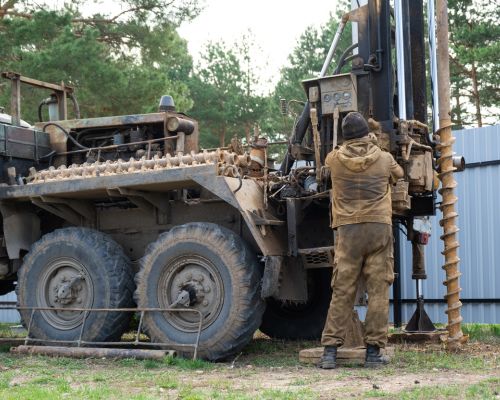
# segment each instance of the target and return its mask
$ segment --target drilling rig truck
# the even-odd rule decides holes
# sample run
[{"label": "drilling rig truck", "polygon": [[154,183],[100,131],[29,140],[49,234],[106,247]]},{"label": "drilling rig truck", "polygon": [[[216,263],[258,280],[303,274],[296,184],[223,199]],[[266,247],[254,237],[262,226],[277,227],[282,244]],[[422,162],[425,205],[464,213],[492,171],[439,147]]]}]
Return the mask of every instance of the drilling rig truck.
[{"label": "drilling rig truck", "polygon": [[[266,138],[255,136],[245,151],[236,141],[226,148],[199,151],[199,122],[176,110],[172,97],[163,96],[157,113],[94,118],[80,118],[73,87],[43,82],[11,72],[1,74],[12,83],[11,115],[0,114],[0,199],[1,225],[0,292],[5,293],[16,288],[19,313],[32,339],[45,343],[81,343],[101,345],[119,339],[128,327],[132,313],[116,309],[142,309],[140,324],[153,343],[167,343],[189,355],[189,343],[199,341],[198,356],[212,360],[224,359],[240,351],[258,329],[274,338],[313,339],[321,335],[331,295],[330,281],[334,254],[334,233],[330,227],[330,175],[324,164],[327,153],[343,142],[341,123],[347,112],[358,111],[366,117],[381,149],[390,152],[405,170],[405,176],[392,189],[394,220],[405,226],[414,251],[413,279],[424,279],[423,250],[427,235],[425,217],[435,215],[439,146],[439,138],[428,128],[423,1],[396,1],[394,11],[389,0],[371,0],[343,16],[320,76],[302,82],[307,102],[293,130],[281,168],[275,170],[268,160],[268,144]],[[21,120],[21,87],[25,84],[49,90],[51,96],[40,103],[40,109],[48,108],[49,119],[30,125]],[[332,56],[347,23],[355,23],[353,43],[332,66]],[[73,104],[77,118],[68,120],[68,109]],[[339,73],[343,68],[350,63],[349,72]]]}]

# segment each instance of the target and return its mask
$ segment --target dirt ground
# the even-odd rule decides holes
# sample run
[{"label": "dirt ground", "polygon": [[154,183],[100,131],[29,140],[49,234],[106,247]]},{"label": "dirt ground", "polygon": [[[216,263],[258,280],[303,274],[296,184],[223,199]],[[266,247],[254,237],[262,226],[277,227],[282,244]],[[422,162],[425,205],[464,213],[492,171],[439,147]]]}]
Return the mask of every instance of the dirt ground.
[{"label": "dirt ground", "polygon": [[298,361],[298,351],[304,348],[319,346],[314,342],[283,342],[257,336],[245,350],[235,358],[224,363],[213,363],[175,359],[152,361],[91,359],[78,360],[59,358],[20,356],[0,352],[0,399],[184,399],[189,400],[210,399],[316,399],[376,398],[401,399],[500,399],[500,340],[489,343],[471,341],[460,354],[449,354],[438,345],[396,345],[394,357],[390,365],[381,369],[369,370],[359,366],[340,367],[335,370],[325,371]]}]

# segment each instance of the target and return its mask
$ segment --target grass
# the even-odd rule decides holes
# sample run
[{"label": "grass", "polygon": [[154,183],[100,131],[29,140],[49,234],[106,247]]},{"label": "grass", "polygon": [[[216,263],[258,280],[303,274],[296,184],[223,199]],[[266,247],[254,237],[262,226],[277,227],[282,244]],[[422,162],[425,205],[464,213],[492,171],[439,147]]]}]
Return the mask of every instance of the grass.
[{"label": "grass", "polygon": [[18,325],[20,324],[6,323],[0,323],[0,337],[5,338],[24,338],[26,335],[26,330],[23,328]]},{"label": "grass", "polygon": [[[500,374],[500,341],[494,342],[499,336],[498,326],[485,326],[473,324],[464,328],[474,342],[461,354],[448,353],[436,346],[398,346],[391,364],[386,368],[378,370],[368,370],[357,367],[343,367],[333,371],[321,371],[310,365],[303,365],[298,362],[298,351],[304,348],[320,346],[318,342],[288,342],[277,340],[270,340],[259,335],[236,357],[223,363],[211,363],[200,360],[189,360],[167,357],[162,360],[144,360],[124,359],[120,360],[55,358],[32,356],[19,356],[8,353],[0,353],[0,399],[107,399],[132,400],[168,399],[273,400],[364,397],[411,400],[433,398],[498,399],[500,379],[491,377]],[[435,376],[450,377],[444,384],[436,385],[428,378]],[[403,381],[406,387],[389,387],[387,382]],[[454,380],[457,375],[465,376],[466,384],[458,385]],[[420,378],[426,384],[414,385],[415,376]]]},{"label": "grass", "polygon": [[460,354],[449,353],[443,350],[437,349],[397,349],[394,358],[389,368],[395,372],[402,368],[409,372],[418,372],[424,370],[444,370],[467,371],[481,371],[488,368],[497,367],[500,360],[485,358],[480,355]]},{"label": "grass", "polygon": [[372,390],[364,392],[363,397],[368,399],[381,398],[404,400],[450,399],[482,400],[491,399],[498,399],[500,392],[500,378],[490,378],[475,384],[467,385],[436,385],[432,386],[418,387],[395,393],[391,393],[380,390]]},{"label": "grass", "polygon": [[[297,354],[302,349],[310,347],[318,347],[320,342],[312,341],[297,341],[293,342],[281,340],[271,340],[260,337],[255,339],[245,348],[243,353],[238,360],[241,362],[246,362],[254,366],[261,367],[291,367],[300,365]],[[254,354],[259,354],[259,357],[255,358]],[[279,358],[279,363],[275,362]]]},{"label": "grass", "polygon": [[468,335],[470,340],[476,341],[489,342],[500,342],[500,324],[464,324],[462,328],[464,334]]}]

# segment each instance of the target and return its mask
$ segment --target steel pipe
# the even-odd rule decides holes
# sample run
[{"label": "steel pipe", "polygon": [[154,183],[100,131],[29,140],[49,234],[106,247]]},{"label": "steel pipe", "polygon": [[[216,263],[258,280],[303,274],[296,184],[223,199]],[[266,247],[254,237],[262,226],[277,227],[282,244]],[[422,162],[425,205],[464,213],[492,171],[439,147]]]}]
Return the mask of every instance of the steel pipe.
[{"label": "steel pipe", "polygon": [[349,20],[349,14],[343,15],[336,32],[334,38],[330,47],[326,58],[323,65],[319,76],[320,78],[326,76],[327,71],[330,64],[333,58],[333,56],[337,48],[340,38],[348,20]]},{"label": "steel pipe", "polygon": [[402,0],[395,0],[394,5],[396,29],[396,55],[398,91],[398,116],[400,120],[407,120],[406,107],[406,99],[405,76],[405,71],[404,48],[405,44],[404,37],[404,26],[403,15]]},{"label": "steel pipe", "polygon": [[437,72],[436,44],[435,11],[434,0],[428,0],[427,3],[428,25],[429,48],[430,62],[432,109],[432,115],[433,133],[438,129],[439,113],[439,96]]}]

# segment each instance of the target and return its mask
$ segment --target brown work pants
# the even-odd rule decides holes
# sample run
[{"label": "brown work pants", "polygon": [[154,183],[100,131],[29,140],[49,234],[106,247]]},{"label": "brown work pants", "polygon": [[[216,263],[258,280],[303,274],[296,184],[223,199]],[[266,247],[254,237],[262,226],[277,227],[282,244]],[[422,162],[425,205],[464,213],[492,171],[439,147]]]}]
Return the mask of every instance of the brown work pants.
[{"label": "brown work pants", "polygon": [[345,335],[352,318],[352,313],[359,279],[361,274],[365,278],[368,295],[368,308],[364,325],[365,335],[365,343],[375,345],[384,348],[387,341],[387,332],[389,305],[389,288],[394,279],[393,266],[393,237],[391,225],[379,223],[361,223],[341,226],[337,228],[334,268],[332,283],[333,293],[322,337],[322,346],[341,346],[344,342]]}]

